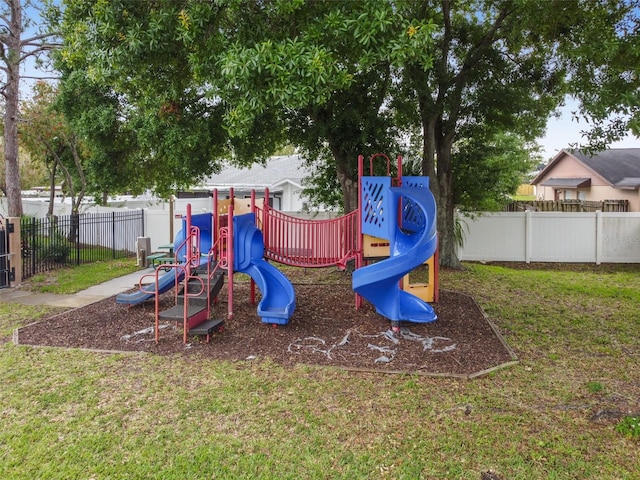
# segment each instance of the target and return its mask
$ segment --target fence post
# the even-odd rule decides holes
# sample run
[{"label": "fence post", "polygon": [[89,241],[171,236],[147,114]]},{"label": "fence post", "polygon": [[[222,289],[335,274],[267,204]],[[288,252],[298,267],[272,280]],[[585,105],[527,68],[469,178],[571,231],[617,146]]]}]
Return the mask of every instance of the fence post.
[{"label": "fence post", "polygon": [[116,215],[115,211],[112,212],[112,223],[111,221],[112,229],[112,259],[116,258],[116,230],[115,226],[116,224],[115,219],[116,221]]},{"label": "fence post", "polygon": [[81,218],[79,213],[72,213],[72,224],[75,229],[74,236],[75,236],[76,256],[76,265],[81,265],[81,250],[80,245],[81,235],[80,237],[81,227],[80,222]]},{"label": "fence post", "polygon": [[175,200],[176,198],[172,193],[169,197],[169,243],[173,243],[175,238],[174,233],[174,216]]},{"label": "fence post", "polygon": [[31,275],[36,275],[36,218],[32,216],[31,221],[31,249],[30,247],[31,255]]},{"label": "fence post", "polygon": [[596,265],[601,265],[602,250],[603,232],[603,228],[602,211],[597,209],[595,213],[596,215],[595,243],[596,247],[595,256],[595,261]]},{"label": "fence post", "polygon": [[0,235],[6,235],[6,238],[0,239],[3,244],[0,253],[3,257],[4,264],[4,268],[6,276],[6,284],[2,286],[10,287],[11,283],[20,284],[22,281],[22,262],[21,221],[20,217],[8,217],[0,221],[3,226],[3,231]]},{"label": "fence post", "polygon": [[531,211],[526,209],[524,217],[525,223],[524,227],[525,229],[525,261],[528,265],[531,261],[531,254],[532,234],[533,234],[532,230]]}]

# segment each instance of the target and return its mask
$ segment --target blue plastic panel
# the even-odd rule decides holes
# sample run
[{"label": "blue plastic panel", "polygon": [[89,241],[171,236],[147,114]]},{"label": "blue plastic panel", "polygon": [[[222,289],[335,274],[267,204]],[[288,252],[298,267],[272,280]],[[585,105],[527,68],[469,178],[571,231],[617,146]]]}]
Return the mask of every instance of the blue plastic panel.
[{"label": "blue plastic panel", "polygon": [[390,206],[391,198],[389,191],[391,184],[391,177],[383,177],[363,176],[361,179],[361,192],[362,204],[361,221],[362,233],[385,239],[389,239],[390,233],[390,223],[395,220],[393,210]]}]

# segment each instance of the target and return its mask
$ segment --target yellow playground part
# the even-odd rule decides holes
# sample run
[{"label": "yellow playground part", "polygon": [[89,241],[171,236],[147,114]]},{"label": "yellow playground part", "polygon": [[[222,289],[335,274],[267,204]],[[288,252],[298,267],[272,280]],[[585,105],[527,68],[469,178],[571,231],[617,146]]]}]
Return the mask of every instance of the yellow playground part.
[{"label": "yellow playground part", "polygon": [[[234,214],[237,215],[252,212],[251,205],[251,198],[233,198],[234,208]],[[218,200],[218,215],[227,215],[229,206],[231,203],[232,199],[225,199],[221,200]],[[257,207],[262,207],[264,203],[264,198],[259,198],[254,200]]]},{"label": "yellow playground part", "polygon": [[[437,302],[438,293],[437,284],[437,273],[436,254],[427,260],[424,264],[425,276],[426,282],[410,282],[410,275],[416,276],[416,272],[411,272],[404,276],[401,281],[401,288],[426,302],[432,303]],[[390,257],[389,241],[373,236],[364,234],[363,237],[363,255],[364,259],[378,259]]]},{"label": "yellow playground part", "polygon": [[363,255],[364,259],[373,259],[386,258],[390,256],[390,252],[389,248],[390,244],[388,240],[365,234],[363,236]]},{"label": "yellow playground part", "polygon": [[436,262],[436,255],[432,255],[424,264],[426,268],[426,282],[417,282],[411,283],[410,278],[411,272],[404,276],[401,281],[401,286],[403,290],[410,293],[426,302],[432,303],[437,302],[437,280],[436,271],[437,267]]}]

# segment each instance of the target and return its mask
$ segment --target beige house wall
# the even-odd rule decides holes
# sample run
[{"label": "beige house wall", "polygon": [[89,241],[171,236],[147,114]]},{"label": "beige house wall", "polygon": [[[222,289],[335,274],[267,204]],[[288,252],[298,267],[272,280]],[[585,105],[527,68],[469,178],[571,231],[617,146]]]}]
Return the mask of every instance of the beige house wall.
[{"label": "beige house wall", "polygon": [[608,183],[601,177],[593,171],[585,166],[574,158],[569,156],[565,156],[541,179],[540,183],[543,183],[550,178],[591,178],[591,186],[608,186]]},{"label": "beige house wall", "polygon": [[[538,200],[555,200],[555,190],[559,190],[560,194],[559,200],[570,199],[580,199],[588,201],[617,200],[628,200],[630,211],[635,212],[640,212],[640,192],[633,190],[624,190],[611,187],[606,180],[577,160],[571,156],[566,155],[559,160],[547,174],[540,179],[538,184],[535,189],[535,194]],[[582,189],[565,189],[544,186],[540,185],[551,178],[591,178],[591,187]]]},{"label": "beige house wall", "polygon": [[[585,194],[580,199],[590,201],[615,200],[629,200],[629,211],[634,212],[640,212],[640,192],[633,190],[627,190],[617,189],[607,186],[593,186],[592,184],[591,188],[582,189],[578,192]],[[536,198],[539,200],[554,200],[554,187],[544,187],[538,185],[536,188]],[[578,191],[574,189],[558,189],[563,191],[560,200],[569,199],[577,199]]]},{"label": "beige house wall", "polygon": [[589,192],[589,196],[585,199],[591,201],[614,200],[629,200],[629,212],[640,212],[640,192],[633,190],[626,190],[616,189],[609,187],[592,187]]}]

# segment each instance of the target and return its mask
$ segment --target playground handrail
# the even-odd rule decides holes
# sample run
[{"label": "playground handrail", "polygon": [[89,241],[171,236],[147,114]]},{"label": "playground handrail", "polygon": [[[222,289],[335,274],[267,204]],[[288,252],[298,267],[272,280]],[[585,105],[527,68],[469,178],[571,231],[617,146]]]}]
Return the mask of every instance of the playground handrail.
[{"label": "playground handrail", "polygon": [[336,265],[340,268],[345,268],[347,262],[357,256],[357,232],[359,217],[357,210],[333,219],[321,220],[314,220],[304,219],[288,215],[271,207],[266,202],[262,207],[256,206],[255,210],[259,225],[263,232],[265,249],[265,258],[284,264],[299,267],[324,267]]}]

